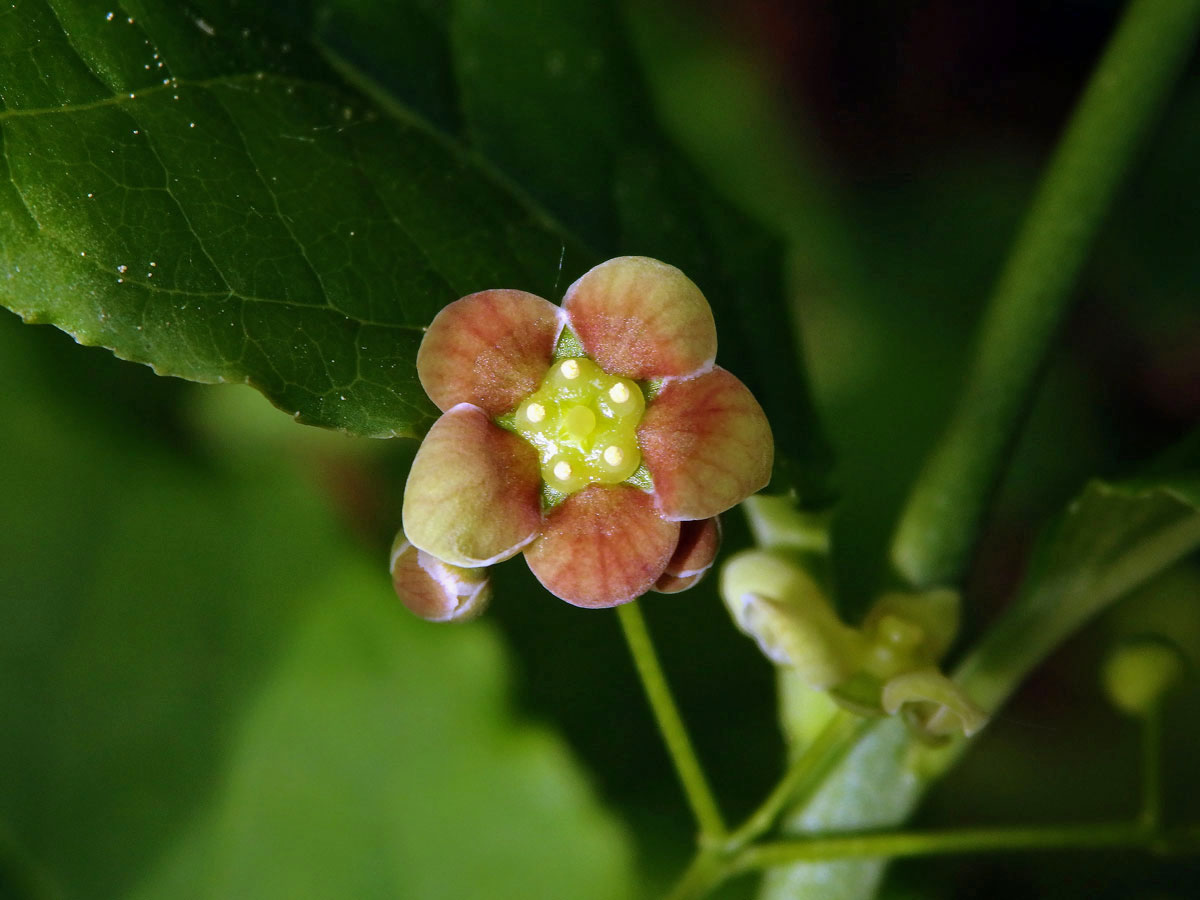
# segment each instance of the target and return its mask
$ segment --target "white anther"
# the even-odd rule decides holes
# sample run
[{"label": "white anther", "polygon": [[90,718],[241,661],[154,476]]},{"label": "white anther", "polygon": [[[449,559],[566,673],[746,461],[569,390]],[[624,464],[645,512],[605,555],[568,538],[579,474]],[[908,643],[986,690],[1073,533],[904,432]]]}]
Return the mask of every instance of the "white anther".
[{"label": "white anther", "polygon": [[561,481],[565,481],[571,477],[572,471],[571,467],[567,461],[560,461],[553,467],[553,473],[556,478]]},{"label": "white anther", "polygon": [[572,380],[580,376],[580,366],[576,359],[566,359],[561,366],[561,373],[567,380]]},{"label": "white anther", "polygon": [[545,419],[546,413],[545,407],[541,404],[537,403],[531,403],[526,410],[526,416],[529,421],[535,423],[541,422]]},{"label": "white anther", "polygon": [[620,447],[614,445],[610,445],[604,450],[603,455],[604,461],[609,465],[615,467],[620,465],[624,460],[624,454]]},{"label": "white anther", "polygon": [[625,384],[618,382],[611,387],[608,393],[611,399],[617,403],[626,403],[630,398],[630,392],[628,388]]}]

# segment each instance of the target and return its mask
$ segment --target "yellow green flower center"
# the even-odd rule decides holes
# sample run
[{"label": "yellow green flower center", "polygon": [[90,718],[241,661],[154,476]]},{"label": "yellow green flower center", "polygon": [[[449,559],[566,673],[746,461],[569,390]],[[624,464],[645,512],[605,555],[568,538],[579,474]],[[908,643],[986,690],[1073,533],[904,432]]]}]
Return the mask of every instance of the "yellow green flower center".
[{"label": "yellow green flower center", "polygon": [[640,387],[632,380],[610,375],[588,358],[569,358],[555,362],[540,387],[521,402],[511,416],[510,427],[538,451],[542,477],[548,487],[563,494],[574,493],[593,483],[618,484],[630,478],[642,463],[636,432],[645,408],[645,398]]}]

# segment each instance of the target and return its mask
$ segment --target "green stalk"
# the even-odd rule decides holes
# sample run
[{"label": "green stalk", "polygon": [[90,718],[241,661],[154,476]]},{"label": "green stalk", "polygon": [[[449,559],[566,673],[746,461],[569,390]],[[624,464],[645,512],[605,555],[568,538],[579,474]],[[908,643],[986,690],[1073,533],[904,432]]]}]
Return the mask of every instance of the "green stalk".
[{"label": "green stalk", "polygon": [[764,801],[728,838],[723,849],[727,853],[739,850],[770,829],[776,823],[787,804],[805,801],[819,786],[821,781],[840,760],[865,729],[869,720],[839,709],[823,730],[790,767],[785,775]]},{"label": "green stalk", "polygon": [[1162,773],[1162,739],[1163,717],[1161,703],[1157,703],[1148,712],[1142,722],[1142,805],[1139,818],[1139,822],[1144,829],[1153,832],[1161,827],[1163,798]]},{"label": "green stalk", "polygon": [[730,874],[739,851],[774,826],[784,808],[790,802],[803,804],[820,785],[821,781],[838,762],[866,728],[868,721],[846,711],[838,710],[817,737],[791,765],[781,780],[759,807],[735,830],[720,842],[702,846],[671,892],[667,896],[667,900],[695,900],[705,896]]},{"label": "green stalk", "polygon": [[726,836],[726,828],[714,795],[709,785],[664,675],[638,603],[633,601],[617,608],[620,623],[648,700],[700,831],[700,844],[704,845],[721,841]]},{"label": "green stalk", "polygon": [[1200,852],[1200,826],[1183,827],[1158,833],[1148,831],[1139,823],[1102,823],[1080,825],[1013,827],[914,832],[907,831],[823,837],[754,845],[744,850],[732,868],[737,872],[769,868],[801,862],[824,862],[849,859],[891,859],[901,857],[1010,852],[1081,850],[1112,848],[1148,850],[1166,855],[1194,855]]},{"label": "green stalk", "polygon": [[891,561],[898,575],[909,585],[920,588],[954,584],[961,577],[980,530],[981,523],[1030,402],[1049,349],[1090,246],[1137,149],[1185,65],[1200,26],[1200,0],[1132,0],[1105,52],[1056,150],[993,293],[982,325],[975,356],[956,410],[917,481],[900,518],[891,549]]}]

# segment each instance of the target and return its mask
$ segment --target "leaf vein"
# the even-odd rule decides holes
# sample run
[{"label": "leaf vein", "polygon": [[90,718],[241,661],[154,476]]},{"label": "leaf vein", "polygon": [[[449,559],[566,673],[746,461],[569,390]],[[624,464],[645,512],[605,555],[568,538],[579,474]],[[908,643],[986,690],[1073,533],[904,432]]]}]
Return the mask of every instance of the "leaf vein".
[{"label": "leaf vein", "polygon": [[28,200],[15,179],[12,165],[8,155],[8,149],[2,120],[0,123],[0,152],[3,156],[5,168],[7,172],[8,182],[12,188],[14,193],[21,203],[24,211],[37,229],[41,232],[42,226]]},{"label": "leaf vein", "polygon": [[220,106],[229,120],[241,144],[243,150],[259,182],[270,198],[278,218],[289,237],[298,249],[300,256],[318,284],[325,299],[327,308],[346,315],[346,313],[332,302],[323,277],[310,258],[306,247],[295,232],[288,217],[282,211],[277,193],[263,174],[262,170],[253,153],[242,129],[237,126],[237,122],[224,99],[217,90],[210,86],[205,88]]},{"label": "leaf vein", "polygon": [[[201,252],[208,261],[228,292],[233,293],[234,289],[217,262],[207,248],[199,232],[193,223],[182,201],[176,196],[171,187],[171,173],[156,145],[151,130],[139,123],[140,130],[145,133],[147,146],[162,170],[163,174],[163,184],[162,189],[174,204]],[[138,122],[131,111],[129,117]]]}]

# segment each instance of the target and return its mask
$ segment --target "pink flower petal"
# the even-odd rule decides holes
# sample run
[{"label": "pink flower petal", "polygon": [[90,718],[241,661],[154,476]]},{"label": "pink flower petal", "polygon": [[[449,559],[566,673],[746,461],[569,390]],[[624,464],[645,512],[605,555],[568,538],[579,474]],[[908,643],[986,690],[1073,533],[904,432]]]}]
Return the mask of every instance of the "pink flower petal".
[{"label": "pink flower petal", "polygon": [[464,402],[448,411],[431,427],[414,460],[406,486],[403,508],[403,529],[409,540],[418,548],[443,561],[462,567],[480,567],[511,557],[531,540],[541,527],[540,476],[536,451],[527,442],[493,424],[482,409]]},{"label": "pink flower petal", "polygon": [[724,511],[768,484],[773,463],[773,438],[764,412],[747,388],[729,372],[718,367],[693,379],[668,381],[658,396],[650,403],[638,433],[644,462],[652,476],[659,509],[667,519],[681,520],[704,519]]},{"label": "pink flower petal", "polygon": [[612,607],[633,600],[649,590],[662,573],[678,542],[679,524],[665,520],[655,511],[652,498],[635,487],[594,485],[570,496],[548,515],[542,536],[527,548],[524,555],[535,576],[551,593],[576,606],[592,608]]},{"label": "pink flower petal", "polygon": [[691,588],[702,579],[714,562],[721,540],[721,530],[719,517],[681,522],[680,537],[675,550],[662,575],[656,582],[653,589],[661,593],[677,593]]},{"label": "pink flower petal", "polygon": [[665,573],[654,583],[653,590],[659,593],[672,594],[685,591],[693,587],[701,581],[708,570],[703,570],[687,576],[675,576]]},{"label": "pink flower petal", "polygon": [[549,367],[562,323],[562,312],[550,302],[531,294],[515,290],[490,290],[469,295],[446,306],[435,317],[423,339],[417,355],[417,372],[425,391],[443,413],[461,402],[472,403],[494,417],[512,409],[524,397],[539,386]]},{"label": "pink flower petal", "polygon": [[568,289],[562,304],[586,352],[608,372],[639,380],[663,377],[691,375],[711,365],[716,356],[717,336],[710,306],[697,286],[677,268],[646,257],[620,257],[600,264],[585,274]]},{"label": "pink flower petal", "polygon": [[490,599],[491,593],[487,568],[464,568],[450,565],[413,546],[400,534],[393,546],[391,558],[391,571],[394,589],[400,599],[409,610],[421,618],[435,622],[462,622],[476,617],[483,611]]},{"label": "pink flower petal", "polygon": [[720,519],[714,516],[706,519],[682,522],[679,542],[665,570],[667,574],[678,576],[686,576],[707,570],[713,563],[721,542]]}]

